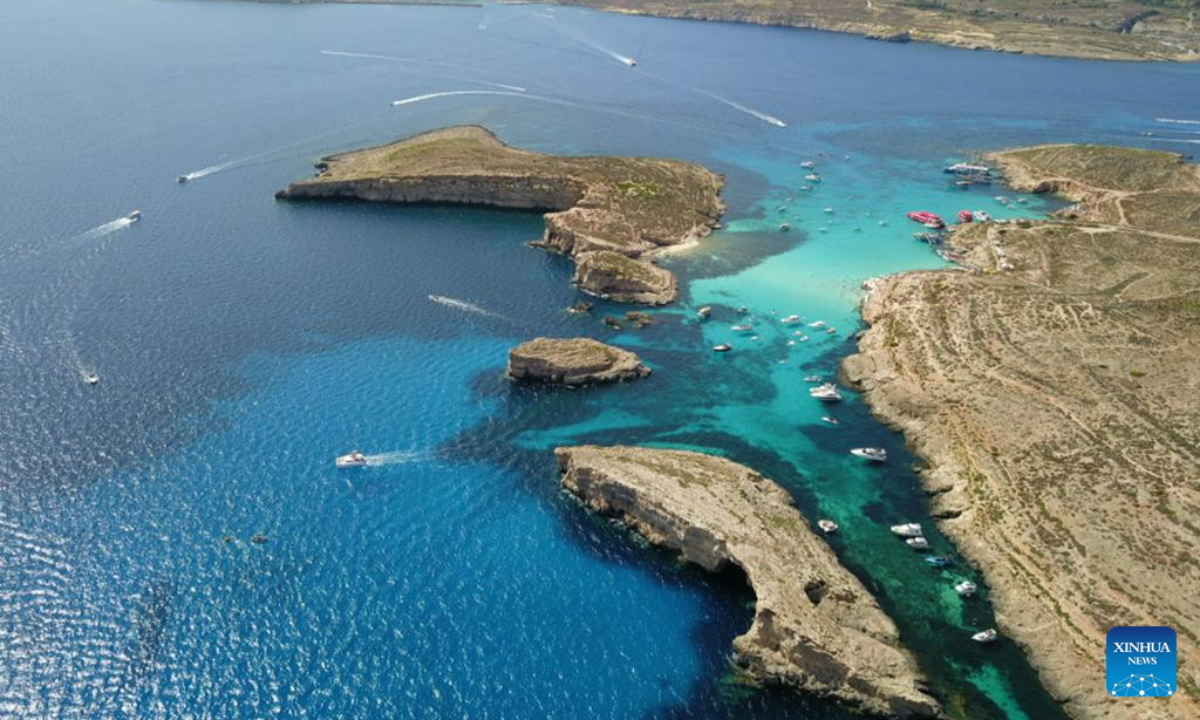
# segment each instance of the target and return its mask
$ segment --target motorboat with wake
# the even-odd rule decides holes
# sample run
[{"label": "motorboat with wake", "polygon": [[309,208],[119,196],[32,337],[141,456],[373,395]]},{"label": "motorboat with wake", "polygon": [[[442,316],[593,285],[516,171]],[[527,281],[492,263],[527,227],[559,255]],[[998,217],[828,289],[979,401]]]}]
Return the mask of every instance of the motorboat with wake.
[{"label": "motorboat with wake", "polygon": [[368,462],[367,458],[361,451],[355,450],[347,454],[336,458],[335,463],[336,467],[341,468],[353,468],[366,466]]},{"label": "motorboat with wake", "polygon": [[134,210],[125,216],[125,219],[131,223],[136,222],[142,218],[142,212],[139,210]]},{"label": "motorboat with wake", "polygon": [[906,523],[904,524],[894,525],[890,527],[891,532],[901,537],[910,538],[923,536],[922,526],[918,523]]},{"label": "motorboat with wake", "polygon": [[888,458],[886,449],[874,447],[864,447],[862,448],[854,448],[849,451],[854,456],[873,462],[886,462]]}]

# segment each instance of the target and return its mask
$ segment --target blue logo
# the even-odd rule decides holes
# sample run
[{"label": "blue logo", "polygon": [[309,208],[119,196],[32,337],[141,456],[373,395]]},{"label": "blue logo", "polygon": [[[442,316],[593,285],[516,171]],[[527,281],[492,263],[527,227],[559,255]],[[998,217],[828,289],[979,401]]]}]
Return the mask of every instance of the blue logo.
[{"label": "blue logo", "polygon": [[1121,626],[1112,628],[1107,635],[1106,669],[1108,694],[1114,697],[1171,697],[1176,691],[1177,650],[1177,633],[1169,627],[1133,627]]}]

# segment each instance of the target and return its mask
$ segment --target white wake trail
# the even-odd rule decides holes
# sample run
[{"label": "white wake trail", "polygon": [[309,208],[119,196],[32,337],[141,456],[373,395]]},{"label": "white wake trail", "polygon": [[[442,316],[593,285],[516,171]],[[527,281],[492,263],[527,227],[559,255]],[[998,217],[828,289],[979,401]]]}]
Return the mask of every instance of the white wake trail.
[{"label": "white wake trail", "polygon": [[438,98],[447,97],[469,95],[486,95],[520,97],[540,99],[538,96],[528,95],[521,93],[506,91],[458,90],[460,91],[447,91],[425,94],[399,100],[395,100],[390,104],[394,107],[412,104]]},{"label": "white wake trail", "polygon": [[1164,118],[1155,118],[1156,121],[1162,123],[1194,125],[1200,125],[1200,120]]},{"label": "white wake trail", "polygon": [[[448,63],[410,58],[344,51],[323,50],[319,52],[324,55],[365,59],[371,59],[436,67],[458,70],[466,69],[464,66]],[[458,81],[520,92],[527,91],[524,87],[470,78],[457,78]]]},{"label": "white wake trail", "polygon": [[427,297],[431,301],[453,309],[495,319],[508,320],[508,318],[502,315],[491,311],[469,302],[462,300],[445,296],[431,294]]},{"label": "white wake trail", "polygon": [[391,452],[369,455],[365,455],[366,465],[370,467],[377,467],[407,463],[419,459],[424,455],[415,451],[395,451]]},{"label": "white wake trail", "polygon": [[122,229],[129,227],[134,221],[128,217],[123,217],[118,219],[108,222],[75,236],[75,239],[82,240],[88,240],[100,238]]},{"label": "white wake trail", "polygon": [[705,96],[778,127],[787,127],[787,125],[783,120],[771,115],[749,107],[742,104],[716,94],[704,90],[696,89],[695,91]]}]

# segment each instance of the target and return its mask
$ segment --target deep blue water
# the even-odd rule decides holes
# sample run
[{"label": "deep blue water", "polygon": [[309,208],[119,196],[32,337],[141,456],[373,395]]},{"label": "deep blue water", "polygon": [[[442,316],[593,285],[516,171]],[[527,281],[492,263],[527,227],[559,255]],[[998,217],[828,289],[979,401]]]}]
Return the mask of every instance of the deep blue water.
[{"label": "deep blue water", "polygon": [[[833,546],[880,597],[948,705],[969,718],[1054,717],[1057,711],[1012,643],[977,648],[965,636],[993,622],[985,597],[964,604],[949,587],[971,571],[930,572],[883,529],[898,520],[931,521],[899,437],[876,424],[853,396],[830,429],[804,391],[803,374],[831,374],[852,345],[860,283],[869,275],[940,265],[901,216],[908,209],[1044,213],[1043,201],[1005,211],[984,192],[948,190],[938,167],[978,149],[1039,142],[1098,141],[1189,151],[1200,126],[1155,122],[1155,118],[1200,119],[1200,67],[1080,62],[875,43],[837,34],[621,17],[544,7],[445,8],[269,5],[216,2],[40,0],[0,8],[0,422],[0,715],[31,717],[837,717],[841,710],[783,693],[760,693],[730,681],[728,643],[749,624],[752,599],[736,579],[689,571],[585,513],[559,493],[550,448],[562,442],[632,442],[706,449],[753,465],[792,489],[805,512],[843,523]],[[668,263],[684,281],[684,299],[647,330],[610,333],[594,318],[562,313],[576,298],[567,261],[522,245],[542,232],[538,216],[484,210],[276,204],[272,192],[310,171],[315,158],[453,123],[482,123],[520,147],[551,152],[645,154],[696,159],[727,175],[728,229]],[[507,347],[534,334],[586,333],[636,348],[657,372],[638,385],[575,393],[513,388],[501,376]],[[841,331],[792,345],[770,312],[823,319]],[[752,308],[760,339],[714,357],[737,305]],[[849,461],[845,448],[886,444],[900,460],[879,471]],[[363,472],[335,472],[331,458],[356,446],[384,457]],[[811,195],[800,194],[801,160],[822,154],[823,184]],[[502,93],[446,96],[391,108],[391,100],[462,90]],[[718,307],[712,324],[696,324],[692,310],[703,303]],[[146,217],[128,228],[105,225],[136,208]],[[474,304],[481,312],[429,301],[430,294]],[[633,70],[606,52],[638,57]]]}]

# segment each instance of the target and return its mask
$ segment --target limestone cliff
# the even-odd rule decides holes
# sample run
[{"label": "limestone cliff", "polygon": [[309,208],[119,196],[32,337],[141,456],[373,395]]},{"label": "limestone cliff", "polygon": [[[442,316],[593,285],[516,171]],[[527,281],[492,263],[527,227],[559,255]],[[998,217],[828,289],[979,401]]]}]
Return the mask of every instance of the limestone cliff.
[{"label": "limestone cliff", "polygon": [[510,351],[507,371],[509,376],[515,380],[573,386],[638,379],[649,375],[650,371],[634,353],[588,338],[553,339],[549,338],[537,338],[522,344]]},{"label": "limestone cliff", "polygon": [[556,449],[563,486],[596,512],[618,518],[652,543],[678,551],[684,559],[713,572],[731,564],[742,569],[757,598],[754,621],[748,631],[733,641],[738,663],[755,679],[841,700],[873,714],[902,718],[939,716],[938,704],[923,691],[923,681],[912,657],[899,645],[897,629],[858,580],[842,566],[827,545],[814,534],[783,488],[748,468],[722,458],[699,453],[648,448],[580,446]]},{"label": "limestone cliff", "polygon": [[[465,126],[434,131],[384,146],[323,159],[318,177],[294,183],[276,195],[282,199],[355,199],[373,202],[459,204],[533,210],[545,213],[545,232],[536,245],[573,257],[601,251],[619,253],[629,260],[617,274],[592,274],[580,285],[587,291],[623,302],[666,303],[674,299],[674,281],[669,272],[652,266],[648,259],[661,248],[691,242],[711,232],[725,208],[718,197],[723,179],[699,165],[673,160],[646,158],[549,156],[509,148],[483,127]],[[650,287],[629,290],[627,280],[652,276]]]}]

